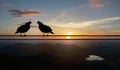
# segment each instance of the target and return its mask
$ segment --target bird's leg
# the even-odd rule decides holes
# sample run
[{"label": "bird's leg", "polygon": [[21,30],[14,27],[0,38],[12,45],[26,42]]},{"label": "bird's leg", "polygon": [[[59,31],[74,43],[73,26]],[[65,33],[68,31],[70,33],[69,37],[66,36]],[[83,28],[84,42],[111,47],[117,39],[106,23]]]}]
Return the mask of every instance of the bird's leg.
[{"label": "bird's leg", "polygon": [[44,38],[45,35],[44,34],[46,33],[43,33],[42,37],[43,36]]},{"label": "bird's leg", "polygon": [[24,32],[24,37],[26,37],[26,34]]},{"label": "bird's leg", "polygon": [[21,38],[22,36],[22,34],[20,33]]},{"label": "bird's leg", "polygon": [[48,32],[46,36],[48,37]]}]

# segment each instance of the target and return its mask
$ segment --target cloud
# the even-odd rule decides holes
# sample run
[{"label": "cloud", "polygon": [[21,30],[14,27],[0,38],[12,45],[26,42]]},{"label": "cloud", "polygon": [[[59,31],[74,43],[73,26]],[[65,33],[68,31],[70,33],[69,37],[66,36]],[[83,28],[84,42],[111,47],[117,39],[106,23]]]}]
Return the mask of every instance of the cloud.
[{"label": "cloud", "polygon": [[32,10],[27,10],[23,11],[15,9],[16,10],[11,10],[7,11],[10,12],[12,16],[13,15],[15,17],[19,17],[32,16],[37,16],[43,13],[38,11]]},{"label": "cloud", "polygon": [[107,1],[103,0],[105,1],[101,0],[88,0],[89,2],[89,3],[82,5],[77,6],[75,7],[69,8],[65,10],[62,11],[59,15],[60,16],[57,16],[50,21],[53,23],[66,16],[67,14],[68,16],[70,12],[73,12],[77,10],[85,8],[90,6],[92,8],[97,8],[104,7],[106,3],[107,4],[111,4],[111,2]]},{"label": "cloud", "polygon": [[93,55],[88,55],[90,56],[86,58],[86,60],[91,61],[97,61],[95,60],[99,61],[103,61],[105,59],[99,56]]},{"label": "cloud", "polygon": [[90,7],[93,8],[97,8],[104,7],[103,0],[89,0],[90,4]]},{"label": "cloud", "polygon": [[77,7],[69,8],[67,9],[62,11],[59,15],[60,16],[57,16],[50,21],[53,23],[57,21],[61,18],[62,18],[67,15],[68,15],[68,13],[76,10],[84,8],[88,6],[86,3],[85,5],[75,6]]},{"label": "cloud", "polygon": [[[120,17],[112,17],[110,18],[106,18],[95,20],[86,21],[77,23],[73,22],[71,22],[64,24],[56,24],[58,25],[53,24],[56,26],[64,27],[75,28],[88,27],[93,26],[99,24],[109,23],[115,21],[120,20]],[[57,22],[56,21],[56,23],[57,23]],[[58,23],[59,23],[59,22],[58,21]]]},{"label": "cloud", "polygon": [[0,6],[3,7],[10,7],[14,5],[7,3],[6,3],[1,3]]}]

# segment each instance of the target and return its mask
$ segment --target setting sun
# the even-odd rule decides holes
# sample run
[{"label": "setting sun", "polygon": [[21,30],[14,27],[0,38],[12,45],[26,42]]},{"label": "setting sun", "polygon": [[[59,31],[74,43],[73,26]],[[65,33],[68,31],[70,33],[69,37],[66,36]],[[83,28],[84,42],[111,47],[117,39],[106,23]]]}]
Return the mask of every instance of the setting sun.
[{"label": "setting sun", "polygon": [[66,33],[65,39],[66,38],[67,39],[71,39],[71,37],[72,33],[70,32]]},{"label": "setting sun", "polygon": [[71,39],[71,36],[66,36],[66,39]]}]

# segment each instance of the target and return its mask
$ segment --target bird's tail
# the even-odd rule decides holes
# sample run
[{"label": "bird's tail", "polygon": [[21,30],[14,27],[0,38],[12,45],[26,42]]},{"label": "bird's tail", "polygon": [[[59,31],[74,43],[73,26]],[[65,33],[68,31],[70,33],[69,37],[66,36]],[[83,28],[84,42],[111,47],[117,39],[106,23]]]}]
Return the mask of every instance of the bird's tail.
[{"label": "bird's tail", "polygon": [[15,32],[16,35],[18,32]]},{"label": "bird's tail", "polygon": [[51,32],[49,33],[53,34],[55,33]]}]

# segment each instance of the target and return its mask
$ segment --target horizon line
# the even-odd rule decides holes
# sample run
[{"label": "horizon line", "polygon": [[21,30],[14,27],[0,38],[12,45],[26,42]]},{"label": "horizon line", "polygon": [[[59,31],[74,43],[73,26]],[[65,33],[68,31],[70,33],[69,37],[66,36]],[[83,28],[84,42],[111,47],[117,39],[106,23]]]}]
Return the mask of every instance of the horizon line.
[{"label": "horizon line", "polygon": [[1,40],[120,40],[120,39],[0,39]]},{"label": "horizon line", "polygon": [[[42,35],[29,35],[25,36],[15,35],[0,35],[0,40],[120,40],[120,35],[52,35],[42,37],[44,36]],[[72,37],[69,39],[65,38],[68,36]],[[36,37],[41,37],[39,38]],[[32,38],[33,37],[35,38]]]},{"label": "horizon line", "polygon": [[[50,36],[54,37],[52,36],[120,36],[120,35],[48,35],[48,37]],[[1,36],[21,36],[19,35],[0,35]],[[28,36],[44,36],[42,35],[25,35]]]}]

